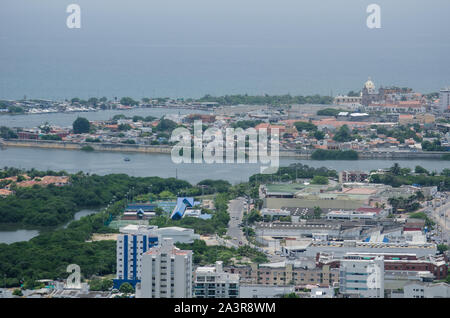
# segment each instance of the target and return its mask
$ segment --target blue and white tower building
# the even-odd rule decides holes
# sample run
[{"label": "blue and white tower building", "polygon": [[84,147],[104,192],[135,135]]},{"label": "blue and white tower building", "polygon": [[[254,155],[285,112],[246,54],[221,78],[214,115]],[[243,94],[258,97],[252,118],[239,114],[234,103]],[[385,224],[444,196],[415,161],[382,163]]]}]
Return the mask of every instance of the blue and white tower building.
[{"label": "blue and white tower building", "polygon": [[117,275],[114,281],[114,288],[120,288],[121,285],[126,282],[130,283],[134,288],[141,279],[142,267],[142,255],[151,248],[158,245],[160,238],[156,227],[140,225],[128,225],[128,226],[121,228],[117,240]]}]

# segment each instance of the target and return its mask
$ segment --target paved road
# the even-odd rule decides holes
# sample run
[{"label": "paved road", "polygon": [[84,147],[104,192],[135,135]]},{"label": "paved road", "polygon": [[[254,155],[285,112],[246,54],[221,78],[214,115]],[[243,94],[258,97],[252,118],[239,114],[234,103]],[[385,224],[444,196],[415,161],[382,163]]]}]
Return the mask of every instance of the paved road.
[{"label": "paved road", "polygon": [[243,215],[244,211],[246,208],[244,204],[246,202],[244,198],[238,198],[229,202],[228,210],[230,217],[230,222],[229,220],[227,235],[232,238],[231,240],[233,244],[239,246],[241,241],[242,246],[248,243],[245,237],[239,224],[242,223]]},{"label": "paved road", "polygon": [[[238,247],[241,245],[248,245],[253,248],[255,248],[262,252],[267,249],[260,248],[248,242],[243,232],[242,231],[242,227],[239,227],[239,224],[242,223],[243,215],[245,209],[246,211],[246,206],[243,204],[247,201],[243,198],[238,198],[234,200],[231,200],[228,207],[228,211],[230,216],[230,220],[227,233],[232,239],[225,242],[227,246],[230,244],[235,245],[233,246]],[[271,252],[272,253],[266,253],[269,259],[269,262],[278,262],[284,260],[284,258]],[[238,243],[242,242],[242,244]]]},{"label": "paved road", "polygon": [[443,239],[444,241],[447,240],[446,244],[450,244],[450,201],[444,205],[433,210],[433,211],[432,215],[434,219],[439,226],[440,234],[439,232],[437,236]]}]

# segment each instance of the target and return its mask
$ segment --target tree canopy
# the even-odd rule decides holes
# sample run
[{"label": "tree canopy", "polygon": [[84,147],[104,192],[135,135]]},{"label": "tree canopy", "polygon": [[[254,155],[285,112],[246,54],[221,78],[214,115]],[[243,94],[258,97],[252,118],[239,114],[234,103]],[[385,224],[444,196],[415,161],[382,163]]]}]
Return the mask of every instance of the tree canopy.
[{"label": "tree canopy", "polygon": [[78,117],[73,123],[73,132],[76,134],[88,133],[90,130],[90,124],[88,120],[86,118],[82,117]]}]

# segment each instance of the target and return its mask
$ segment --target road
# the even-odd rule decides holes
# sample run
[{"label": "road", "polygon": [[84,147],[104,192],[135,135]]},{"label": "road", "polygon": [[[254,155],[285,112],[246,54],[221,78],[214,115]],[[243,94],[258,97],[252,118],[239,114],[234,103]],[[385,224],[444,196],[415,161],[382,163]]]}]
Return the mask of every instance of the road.
[{"label": "road", "polygon": [[230,220],[228,226],[227,236],[231,237],[231,242],[237,246],[244,245],[248,243],[245,237],[239,224],[242,223],[243,218],[243,214],[246,209],[245,202],[247,201],[243,198],[237,198],[229,202],[228,208],[228,212],[230,216]]},{"label": "road", "polygon": [[270,251],[270,249],[258,247],[248,241],[245,236],[239,224],[242,223],[243,218],[243,214],[246,209],[245,202],[246,202],[245,198],[238,198],[234,200],[231,200],[228,207],[228,211],[230,216],[230,221],[228,227],[227,236],[231,237],[231,240],[225,240],[221,243],[227,246],[231,246],[238,247],[242,245],[247,245],[260,251],[265,252],[270,262],[278,262],[284,260],[284,257],[275,254],[274,251]]},{"label": "road", "polygon": [[440,207],[433,209],[432,215],[434,220],[435,220],[438,225],[438,232],[437,236],[442,239],[444,243],[448,245],[450,241],[450,201]]}]

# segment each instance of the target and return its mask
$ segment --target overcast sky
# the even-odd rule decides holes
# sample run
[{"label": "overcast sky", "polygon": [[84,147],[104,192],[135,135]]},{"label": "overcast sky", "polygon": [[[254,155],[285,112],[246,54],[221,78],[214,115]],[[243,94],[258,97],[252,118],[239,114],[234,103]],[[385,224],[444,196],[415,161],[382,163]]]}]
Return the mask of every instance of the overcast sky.
[{"label": "overcast sky", "polygon": [[[450,0],[371,0],[126,0],[0,0],[0,97],[28,93],[61,96],[73,90],[82,94],[109,93],[114,88],[121,89],[134,78],[127,71],[135,72],[136,80],[135,87],[146,78],[144,71],[160,79],[151,78],[149,84],[156,93],[171,95],[237,92],[320,92],[359,88],[360,81],[371,74],[379,82],[390,84],[396,83],[414,86],[419,89],[431,90],[450,82]],[[75,30],[66,28],[66,6],[72,3],[81,5],[81,29]],[[366,7],[374,2],[381,6],[381,29],[371,30],[366,27]],[[188,79],[188,73],[198,88],[185,88],[180,82]],[[123,81],[112,82],[109,71],[124,77]],[[147,85],[143,85],[130,93],[146,94]],[[91,89],[92,84],[106,81],[95,89]],[[82,75],[90,72],[94,75],[84,79]],[[233,86],[235,79],[243,80],[239,85]],[[314,77],[311,83],[305,76]]]}]

